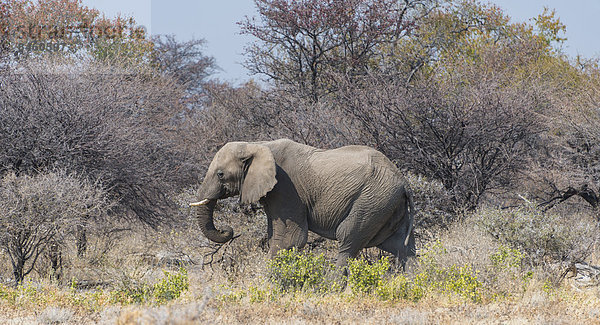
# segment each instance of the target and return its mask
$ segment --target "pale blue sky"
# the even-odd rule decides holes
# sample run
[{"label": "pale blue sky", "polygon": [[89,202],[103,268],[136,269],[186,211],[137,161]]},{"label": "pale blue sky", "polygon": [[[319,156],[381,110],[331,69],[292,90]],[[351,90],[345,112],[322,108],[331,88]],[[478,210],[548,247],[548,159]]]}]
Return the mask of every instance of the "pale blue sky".
[{"label": "pale blue sky", "polygon": [[[251,78],[241,64],[244,59],[242,55],[244,45],[251,41],[251,37],[239,35],[239,28],[236,23],[246,15],[254,16],[254,0],[92,0],[83,0],[84,4],[98,9],[111,17],[119,13],[135,17],[139,24],[144,25],[151,34],[174,34],[182,41],[193,37],[206,39],[207,43],[205,50],[207,54],[214,56],[223,71],[217,74],[218,78],[238,84]],[[541,13],[544,7],[554,8],[563,23],[567,25],[567,41],[565,49],[568,54],[573,56],[579,54],[585,57],[600,57],[600,0],[490,0],[499,6],[515,21],[525,21]]]}]

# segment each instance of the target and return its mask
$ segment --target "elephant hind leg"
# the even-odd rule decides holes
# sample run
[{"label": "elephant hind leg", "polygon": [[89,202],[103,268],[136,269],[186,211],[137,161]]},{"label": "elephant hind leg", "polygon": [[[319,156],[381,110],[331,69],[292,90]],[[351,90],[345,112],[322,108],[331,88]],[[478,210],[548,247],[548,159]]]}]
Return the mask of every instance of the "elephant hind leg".
[{"label": "elephant hind leg", "polygon": [[367,234],[365,230],[356,227],[355,223],[349,222],[352,220],[351,215],[339,226],[336,232],[336,238],[339,243],[336,265],[337,267],[344,268],[347,264],[347,260],[350,258],[355,258],[363,247],[365,247],[374,234]]},{"label": "elephant hind leg", "polygon": [[349,241],[341,241],[336,260],[336,266],[342,268],[346,266],[349,258],[355,258],[363,247],[360,243]]},{"label": "elephant hind leg", "polygon": [[389,237],[377,247],[383,250],[392,254],[398,259],[403,266],[405,264],[409,257],[412,257],[416,255],[415,242],[414,236],[411,234],[408,241],[408,245],[405,245],[406,235],[407,228],[401,226],[393,235]]},{"label": "elephant hind leg", "polygon": [[346,266],[348,258],[355,258],[362,248],[374,246],[374,242],[380,243],[387,237],[380,234],[385,223],[384,220],[389,220],[389,216],[392,212],[386,207],[382,209],[377,209],[366,203],[373,201],[371,197],[366,196],[360,198],[356,201],[349,214],[339,226],[336,231],[336,238],[339,242],[339,247],[337,261],[337,266]]}]

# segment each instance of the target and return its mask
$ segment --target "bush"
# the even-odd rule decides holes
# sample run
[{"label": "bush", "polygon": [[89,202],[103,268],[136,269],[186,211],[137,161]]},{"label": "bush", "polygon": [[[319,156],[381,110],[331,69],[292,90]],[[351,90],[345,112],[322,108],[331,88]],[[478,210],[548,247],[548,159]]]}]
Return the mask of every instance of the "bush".
[{"label": "bush", "polygon": [[[23,175],[19,176],[12,172],[5,175],[0,182],[0,230],[0,244],[6,251],[10,257],[15,281],[19,284],[33,270],[36,263],[41,254],[48,251],[52,254],[58,254],[58,247],[66,235],[72,233],[79,226],[104,215],[112,205],[106,198],[106,192],[97,184],[92,183],[75,175],[69,175],[64,172],[59,171],[38,174],[34,176]],[[53,263],[58,264],[58,256],[53,256]]]},{"label": "bush", "polygon": [[416,281],[410,279],[403,275],[397,275],[388,280],[384,283],[376,288],[375,294],[380,299],[386,301],[403,300],[418,301],[424,296],[424,287],[416,285]]},{"label": "bush", "polygon": [[498,251],[489,256],[493,267],[501,271],[510,269],[519,268],[524,257],[522,253],[517,249],[513,249],[503,245],[501,245],[498,250]]},{"label": "bush", "polygon": [[534,277],[534,272],[530,269],[523,268],[523,263],[525,256],[520,250],[508,247],[504,245],[500,245],[497,251],[489,256],[491,264],[487,271],[488,275],[487,280],[489,287],[489,292],[493,298],[500,298],[522,293],[526,290],[530,280]]},{"label": "bush", "polygon": [[180,268],[178,273],[170,273],[164,270],[164,278],[153,286],[153,295],[157,303],[160,304],[179,298],[182,292],[188,290],[189,286],[189,281],[188,277],[187,270],[183,268]]},{"label": "bush", "polygon": [[134,283],[128,279],[122,282],[121,287],[111,292],[111,299],[113,303],[129,304],[136,303],[138,304],[152,302],[159,305],[170,301],[179,298],[183,292],[188,290],[189,286],[189,279],[186,269],[180,268],[177,273],[170,273],[164,270],[164,278],[159,282],[152,285],[144,283]]},{"label": "bush", "polygon": [[459,295],[465,299],[480,303],[482,296],[480,289],[484,286],[479,280],[473,269],[469,265],[457,266],[453,265],[449,267],[438,269],[431,273],[432,277],[431,285],[445,293],[454,293]]},{"label": "bush", "polygon": [[176,206],[169,194],[197,181],[190,155],[183,147],[178,127],[183,123],[180,119],[185,109],[179,102],[183,94],[172,80],[157,75],[152,71],[116,67],[91,61],[71,61],[66,59],[46,60],[22,62],[8,72],[0,74],[0,126],[0,177],[12,170],[16,173],[34,174],[41,170],[59,168],[105,184],[109,195],[116,200],[115,215],[141,220],[155,226],[177,214]]},{"label": "bush", "polygon": [[383,284],[383,277],[390,267],[389,257],[382,257],[380,260],[370,265],[365,259],[350,259],[348,262],[348,271],[349,269],[348,283],[351,289],[354,294],[367,293],[372,293]]},{"label": "bush", "polygon": [[382,283],[376,288],[375,293],[381,300],[403,300],[418,301],[427,295],[433,294],[452,295],[457,295],[463,299],[474,302],[480,302],[483,297],[483,282],[480,281],[477,274],[470,265],[464,265],[460,266],[454,265],[446,266],[440,265],[437,261],[439,255],[447,254],[440,242],[436,242],[425,249],[425,251],[419,259],[419,266],[420,270],[411,277],[403,275],[397,275]]},{"label": "bush", "polygon": [[525,253],[530,262],[537,265],[550,261],[562,261],[583,259],[587,255],[587,251],[598,238],[594,221],[590,218],[570,216],[566,217],[550,212],[546,213],[532,205],[522,207],[502,210],[498,209],[484,209],[479,211],[475,217],[478,224],[495,238],[509,247],[516,248]]},{"label": "bush", "polygon": [[415,220],[416,220],[414,228],[417,236],[426,239],[432,239],[436,237],[435,230],[441,227],[444,227],[454,220],[457,214],[453,210],[453,203],[450,195],[441,182],[437,180],[428,178],[424,176],[408,172],[405,177],[413,193],[416,212]]},{"label": "bush", "polygon": [[[483,282],[478,278],[477,273],[470,265],[456,265],[444,266],[437,263],[438,256],[447,253],[440,242],[429,246],[419,260],[420,270],[411,276],[402,274],[385,279],[384,276],[390,267],[389,259],[385,257],[374,263],[370,263],[363,259],[349,259],[348,264],[348,286],[354,296],[373,295],[382,300],[401,300],[420,301],[424,296],[433,294],[456,295],[466,300],[479,303],[483,297]],[[340,288],[339,283],[327,280],[327,272],[338,272],[332,264],[326,262],[323,254],[301,253],[294,249],[280,251],[277,256],[269,265],[269,277],[278,289],[284,292],[299,290],[309,290],[322,293],[333,291]],[[250,290],[253,301],[262,301],[266,299],[266,293]]]},{"label": "bush", "polygon": [[423,270],[415,276],[415,285],[418,287],[423,287],[422,291],[425,292],[432,290],[441,292],[446,294],[451,293],[457,294],[465,299],[477,302],[481,301],[482,295],[481,290],[483,283],[478,279],[477,272],[469,265],[458,266],[454,264],[447,266],[438,264],[436,260],[437,256],[448,253],[439,241],[430,245],[425,251],[419,259]]},{"label": "bush", "polygon": [[326,260],[323,254],[316,255],[310,252],[306,253],[299,252],[295,247],[289,250],[282,250],[278,252],[276,257],[270,261],[268,266],[269,278],[274,285],[280,290],[284,292],[299,290],[310,290],[316,292],[327,292],[335,283],[328,281],[326,276],[329,272],[334,271],[334,265]]}]

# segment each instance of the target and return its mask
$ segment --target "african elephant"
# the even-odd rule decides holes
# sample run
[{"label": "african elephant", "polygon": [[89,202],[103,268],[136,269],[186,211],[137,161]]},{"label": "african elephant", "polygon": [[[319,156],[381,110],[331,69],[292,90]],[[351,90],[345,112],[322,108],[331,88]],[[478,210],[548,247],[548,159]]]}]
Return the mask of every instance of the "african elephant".
[{"label": "african elephant", "polygon": [[223,244],[234,236],[231,227],[221,230],[216,230],[213,221],[213,210],[217,200],[238,195],[242,203],[260,202],[264,207],[268,220],[268,235],[271,257],[279,250],[294,247],[302,248],[306,243],[309,230],[321,236],[339,241],[337,265],[343,267],[349,257],[355,257],[362,248],[375,246],[396,256],[403,261],[408,257],[415,255],[415,243],[412,234],[414,210],[412,196],[403,177],[393,163],[380,152],[365,146],[347,146],[331,150],[324,150],[297,143],[287,139],[265,142],[229,142],[215,154],[199,191],[200,201],[190,204],[197,207],[201,230],[208,239]]}]

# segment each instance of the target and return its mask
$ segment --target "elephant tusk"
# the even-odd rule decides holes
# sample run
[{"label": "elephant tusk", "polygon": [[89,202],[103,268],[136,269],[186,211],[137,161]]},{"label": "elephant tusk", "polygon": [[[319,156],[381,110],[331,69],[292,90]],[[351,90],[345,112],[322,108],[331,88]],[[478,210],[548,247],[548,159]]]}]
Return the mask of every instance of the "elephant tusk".
[{"label": "elephant tusk", "polygon": [[197,206],[204,205],[208,204],[210,200],[209,199],[205,199],[203,200],[202,200],[198,202],[194,202],[189,204],[191,206]]}]

